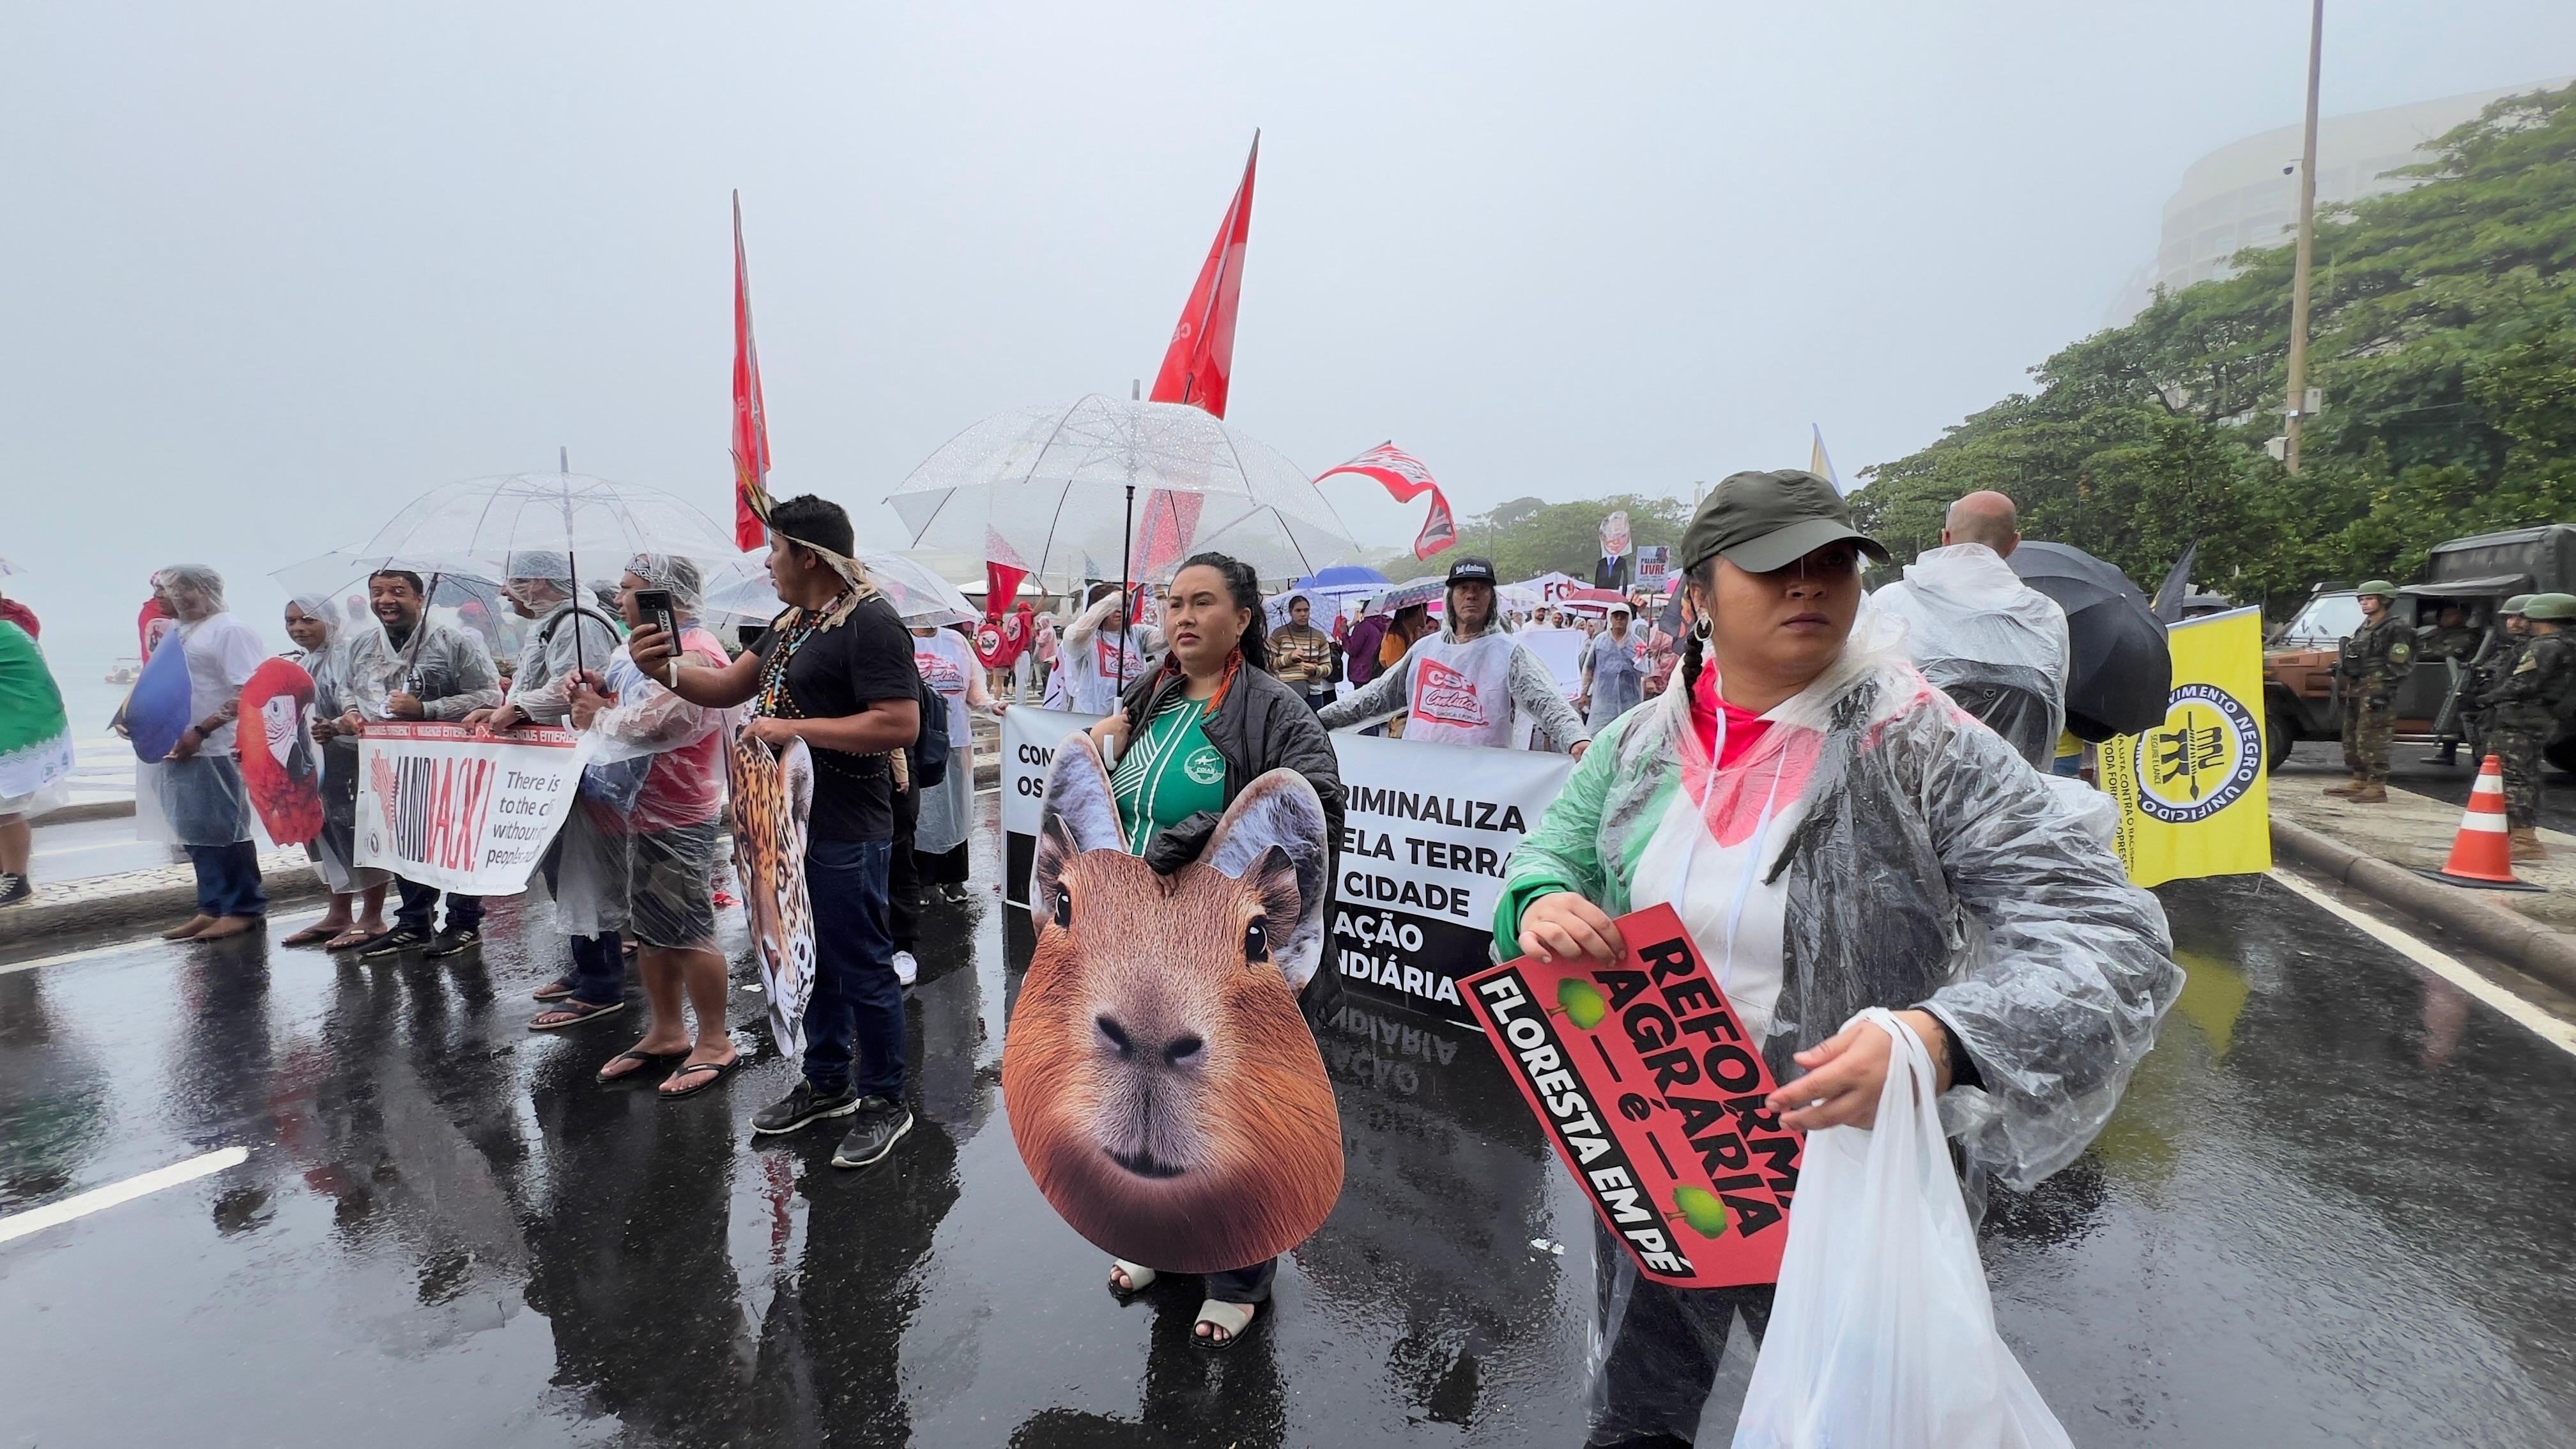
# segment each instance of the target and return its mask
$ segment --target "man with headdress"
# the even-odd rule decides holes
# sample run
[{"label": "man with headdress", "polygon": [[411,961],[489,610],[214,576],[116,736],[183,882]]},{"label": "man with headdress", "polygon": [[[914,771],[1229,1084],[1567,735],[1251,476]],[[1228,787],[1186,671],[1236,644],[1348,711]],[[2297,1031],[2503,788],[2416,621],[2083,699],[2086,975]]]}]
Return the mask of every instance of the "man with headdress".
[{"label": "man with headdress", "polygon": [[906,1016],[892,956],[888,909],[897,761],[921,736],[920,688],[911,634],[851,557],[854,530],[841,506],[808,494],[778,502],[769,514],[771,584],[789,608],[774,620],[758,646],[720,669],[681,662],[674,640],[657,628],[638,629],[627,644],[632,663],[689,702],[723,709],[750,702],[755,711],[742,732],[779,749],[803,739],[815,762],[805,870],[813,914],[814,986],[804,1020],[803,1078],[786,1097],[753,1115],[755,1134],[784,1134],[826,1119],[850,1117],[854,1123],[832,1159],[837,1167],[862,1167],[884,1158],[913,1125],[904,1097]]}]

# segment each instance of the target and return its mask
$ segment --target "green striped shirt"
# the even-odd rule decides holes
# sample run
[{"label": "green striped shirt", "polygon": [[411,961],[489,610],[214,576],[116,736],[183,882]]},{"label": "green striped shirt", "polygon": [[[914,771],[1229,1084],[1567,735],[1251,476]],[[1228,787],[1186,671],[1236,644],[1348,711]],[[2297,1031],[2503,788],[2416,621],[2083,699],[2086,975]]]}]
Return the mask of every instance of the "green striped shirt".
[{"label": "green striped shirt", "polygon": [[1201,729],[1207,705],[1175,694],[1132,741],[1113,773],[1112,784],[1129,852],[1141,855],[1157,834],[1195,813],[1223,809],[1225,761]]}]

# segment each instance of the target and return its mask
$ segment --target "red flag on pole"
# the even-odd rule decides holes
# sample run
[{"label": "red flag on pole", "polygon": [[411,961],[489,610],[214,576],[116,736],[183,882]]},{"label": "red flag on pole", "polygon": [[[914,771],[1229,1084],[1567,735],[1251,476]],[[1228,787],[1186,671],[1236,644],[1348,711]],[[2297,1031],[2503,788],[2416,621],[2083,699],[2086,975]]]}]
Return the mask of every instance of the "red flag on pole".
[{"label": "red flag on pole", "polygon": [[1428,491],[1431,501],[1428,516],[1413,546],[1418,559],[1427,559],[1456,543],[1456,525],[1445,496],[1424,464],[1389,441],[1317,476],[1316,483],[1338,474],[1355,474],[1379,481],[1398,502],[1407,502]]},{"label": "red flag on pole", "polygon": [[732,452],[736,473],[736,545],[746,551],[767,544],[766,521],[771,505],[765,482],[771,463],[753,326],[738,191],[733,196],[734,237],[736,250],[735,351],[732,381]]},{"label": "red flag on pole", "polygon": [[1021,582],[1027,577],[1027,570],[987,559],[987,601],[985,616],[988,620],[1000,620],[1011,606]]},{"label": "red flag on pole", "polygon": [[1195,404],[1221,419],[1225,413],[1231,369],[1231,358],[1253,198],[1259,139],[1256,133],[1240,187],[1231,203],[1175,330],[1149,397],[1152,401]]}]

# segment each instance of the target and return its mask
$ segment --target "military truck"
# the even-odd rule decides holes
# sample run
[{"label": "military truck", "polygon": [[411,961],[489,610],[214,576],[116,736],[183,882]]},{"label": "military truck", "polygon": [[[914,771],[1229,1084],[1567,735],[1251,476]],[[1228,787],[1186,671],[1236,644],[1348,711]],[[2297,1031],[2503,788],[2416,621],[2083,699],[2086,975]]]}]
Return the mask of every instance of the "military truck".
[{"label": "military truck", "polygon": [[[2394,607],[2397,618],[2429,630],[2444,604],[2458,604],[2483,639],[2505,598],[2533,592],[2576,592],[2576,525],[2552,524],[2460,538],[2433,549],[2423,580],[2403,587]],[[2344,702],[2334,673],[2342,643],[2363,623],[2358,597],[2351,587],[2320,584],[2297,614],[2273,633],[2265,655],[2266,740],[2269,763],[2276,770],[2298,740],[2340,740]],[[2464,739],[2464,724],[2455,697],[2466,661],[2420,660],[2396,693],[2394,741],[2407,745],[2445,745]],[[2547,746],[2547,759],[2561,770],[2576,772],[2576,733],[2563,732]]]}]

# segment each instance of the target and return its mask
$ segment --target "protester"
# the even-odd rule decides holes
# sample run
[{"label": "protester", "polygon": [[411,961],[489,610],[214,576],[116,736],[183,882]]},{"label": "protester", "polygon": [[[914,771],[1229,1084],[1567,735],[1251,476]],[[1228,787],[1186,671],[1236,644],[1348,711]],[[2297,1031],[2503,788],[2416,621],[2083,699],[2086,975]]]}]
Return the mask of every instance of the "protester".
[{"label": "protester", "polygon": [[33,840],[27,817],[56,807],[64,801],[76,754],[62,695],[32,632],[9,619],[0,619],[0,909],[26,904],[36,897],[29,875]]},{"label": "protester", "polygon": [[359,625],[344,623],[341,610],[326,594],[299,595],[285,607],[285,632],[303,652],[300,662],[314,683],[310,731],[321,752],[322,831],[307,847],[332,902],[323,919],[280,940],[283,947],[318,944],[333,952],[370,944],[388,931],[383,912],[390,873],[355,863],[356,799],[359,781],[359,744],[367,719],[382,719],[398,667],[380,629],[371,618]]},{"label": "protester", "polygon": [[2536,831],[2544,748],[2564,725],[2576,700],[2576,636],[2566,632],[2576,621],[2576,597],[2561,592],[2530,595],[2522,610],[2530,634],[2515,663],[2480,699],[2494,713],[2487,734],[2490,748],[2500,755],[2507,809],[2511,859],[2523,862],[2547,858]]},{"label": "protester", "polygon": [[1266,645],[1274,674],[1303,697],[1310,708],[1319,711],[1333,701],[1333,640],[1311,624],[1312,600],[1302,592],[1293,596],[1288,607],[1289,622],[1270,634]]},{"label": "protester", "polygon": [[1107,714],[1115,709],[1121,690],[1147,674],[1158,662],[1164,645],[1156,630],[1131,623],[1126,595],[1117,584],[1103,583],[1091,588],[1086,611],[1064,632],[1060,653],[1066,684],[1067,708],[1078,713]]},{"label": "protester", "polygon": [[2396,691],[2412,670],[2416,643],[2413,627],[2399,621],[2390,609],[2398,591],[2388,580],[2366,581],[2356,592],[2366,622],[2342,644],[2336,668],[2344,699],[2342,736],[2346,763],[2353,776],[2347,783],[2325,788],[2324,795],[2347,798],[2353,804],[2385,804]]},{"label": "protester", "polygon": [[[613,891],[628,932],[639,942],[638,963],[650,1010],[649,1027],[639,1040],[601,1067],[596,1078],[603,1084],[624,1081],[670,1061],[681,1062],[656,1087],[664,1101],[698,1095],[730,1075],[740,1063],[740,1051],[728,1033],[728,964],[718,945],[712,882],[717,863],[731,711],[692,703],[646,674],[622,644],[604,662],[569,683],[571,723],[599,742],[577,807],[620,847],[611,853],[624,869]],[[647,589],[669,593],[680,658],[715,673],[730,667],[721,645],[700,623],[704,581],[696,564],[684,558],[642,554],[628,560],[618,598],[624,624],[639,630],[649,621],[637,597]],[[610,988],[623,1000],[623,968],[612,949],[606,962],[615,982],[583,983],[561,1005],[566,1011]]]},{"label": "protester", "polygon": [[803,738],[815,761],[806,871],[813,916],[816,978],[804,1021],[807,1040],[802,1079],[789,1095],[754,1115],[754,1132],[778,1135],[844,1115],[858,1119],[832,1158],[837,1167],[861,1167],[884,1158],[913,1125],[905,1099],[905,1010],[892,965],[887,916],[894,755],[915,740],[920,729],[919,676],[901,619],[852,558],[853,526],[840,506],[810,494],[777,502],[770,517],[769,574],[778,597],[789,605],[762,637],[761,646],[720,668],[679,664],[676,643],[654,627],[637,630],[627,644],[635,667],[692,703],[721,708],[755,704],[744,732],[776,748]]},{"label": "protester", "polygon": [[1058,688],[1062,673],[1060,666],[1060,633],[1052,615],[1031,614],[1031,645],[1024,658],[1034,657],[1037,665],[1030,678],[1042,702],[1050,701]]},{"label": "protester", "polygon": [[168,838],[187,849],[197,880],[198,910],[190,920],[164,933],[164,939],[221,939],[260,927],[267,910],[254,838],[252,811],[234,751],[240,691],[267,655],[256,632],[226,609],[222,579],[212,568],[183,564],[157,573],[159,596],[168,615],[177,621],[173,647],[183,647],[190,680],[191,724],[162,761],[147,770]]},{"label": "protester", "polygon": [[1453,561],[1447,576],[1444,625],[1439,635],[1418,640],[1394,666],[1318,715],[1328,730],[1364,724],[1407,710],[1404,738],[1416,741],[1497,747],[1513,747],[1520,712],[1528,713],[1539,730],[1554,740],[1569,743],[1576,758],[1582,758],[1590,732],[1560,692],[1554,676],[1540,659],[1515,641],[1495,611],[1494,572],[1489,560],[1471,556]]},{"label": "protester", "polygon": [[2059,604],[2023,583],[2006,562],[2021,540],[2015,503],[2003,493],[1979,490],[1957,499],[1948,509],[1939,547],[1923,551],[1903,574],[1868,597],[1870,605],[1905,624],[1905,650],[1927,680],[2000,735],[2038,770],[2051,770],[2065,722],[2064,692],[2071,670],[2071,647],[2065,611]]},{"label": "protester", "polygon": [[[417,572],[388,569],[373,573],[368,580],[371,605],[401,670],[385,706],[392,720],[456,722],[501,702],[500,680],[490,651],[481,634],[426,618],[426,590]],[[442,894],[437,888],[405,878],[396,883],[400,901],[395,928],[362,952],[364,959],[380,959],[419,949],[428,958],[444,958],[475,947],[480,942],[484,903],[476,896],[447,892],[445,929],[433,929]]]},{"label": "protester", "polygon": [[[600,789],[632,785],[644,762],[635,760],[624,773],[608,768],[586,771],[575,802],[539,861],[539,873],[555,903],[556,924],[569,938],[570,968],[533,992],[534,1000],[553,1004],[528,1022],[530,1030],[556,1030],[623,1009],[625,994],[623,937],[628,915],[626,841],[616,813],[598,800]],[[508,556],[501,596],[516,617],[530,623],[520,637],[506,697],[500,705],[467,713],[461,723],[480,730],[507,731],[523,723],[556,726],[570,722],[572,697],[585,672],[602,671],[619,644],[608,620],[583,603],[568,554],[524,549]]]},{"label": "protester", "polygon": [[1029,702],[1035,670],[1034,656],[1035,634],[1034,610],[1026,600],[1015,603],[1001,618],[1000,627],[1006,648],[1012,650],[1008,668],[1013,703]]},{"label": "protester", "polygon": [[890,867],[890,909],[896,918],[893,962],[899,981],[908,986],[918,977],[919,963],[913,951],[915,906],[925,888],[934,888],[951,901],[962,900],[971,872],[969,837],[974,823],[971,712],[979,710],[998,716],[1008,706],[989,696],[969,644],[952,629],[914,626],[914,661],[924,682],[934,691],[945,713],[949,757],[941,782],[931,785],[912,779],[917,815],[909,832],[898,826]]},{"label": "protester", "polygon": [[[1128,690],[1120,712],[1094,726],[1090,735],[1113,766],[1111,782],[1128,848],[1166,875],[1194,861],[1229,803],[1269,769],[1293,769],[1312,785],[1325,813],[1327,841],[1341,840],[1345,798],[1330,737],[1293,687],[1268,673],[1260,589],[1251,567],[1220,553],[1202,553],[1185,560],[1168,589],[1164,620],[1172,648],[1157,674]],[[1244,1332],[1270,1297],[1276,1258],[1204,1277],[1206,1293],[1193,1331],[1205,1347],[1222,1348]],[[1113,1258],[1109,1286],[1121,1294],[1142,1291],[1160,1275],[1148,1265]],[[1325,970],[1306,988],[1311,999],[1339,975]],[[1325,1008],[1319,998],[1303,1002],[1310,1022]]]},{"label": "protester", "polygon": [[1644,664],[1639,640],[1634,636],[1632,610],[1627,603],[1611,604],[1605,631],[1588,640],[1580,653],[1581,695],[1577,705],[1586,711],[1585,723],[1595,734],[1643,699]]},{"label": "protester", "polygon": [[[1701,504],[1677,553],[1696,616],[1677,688],[1610,726],[1509,861],[1495,937],[1545,961],[1616,956],[1617,916],[1656,903],[1674,907],[1783,1086],[1764,1106],[1795,1130],[1871,1123],[1892,1050],[1887,1034],[1853,1014],[1886,1006],[1923,1039],[1948,1097],[1942,1116],[1960,1136],[1973,1212],[1990,1177],[2024,1190],[2072,1160],[2100,1129],[2182,985],[2159,904],[2128,881],[2105,840],[2102,798],[2039,776],[1993,733],[1970,725],[1908,664],[1883,623],[1854,634],[1861,596],[1857,557],[1886,552],[1856,530],[1831,483],[1806,472],[1734,474]],[[1737,1313],[1757,1341],[1770,1313],[1771,1287],[1677,1291],[1642,1279],[1624,1248],[1596,1230],[1598,1302],[1591,1442],[1692,1438]]]}]

